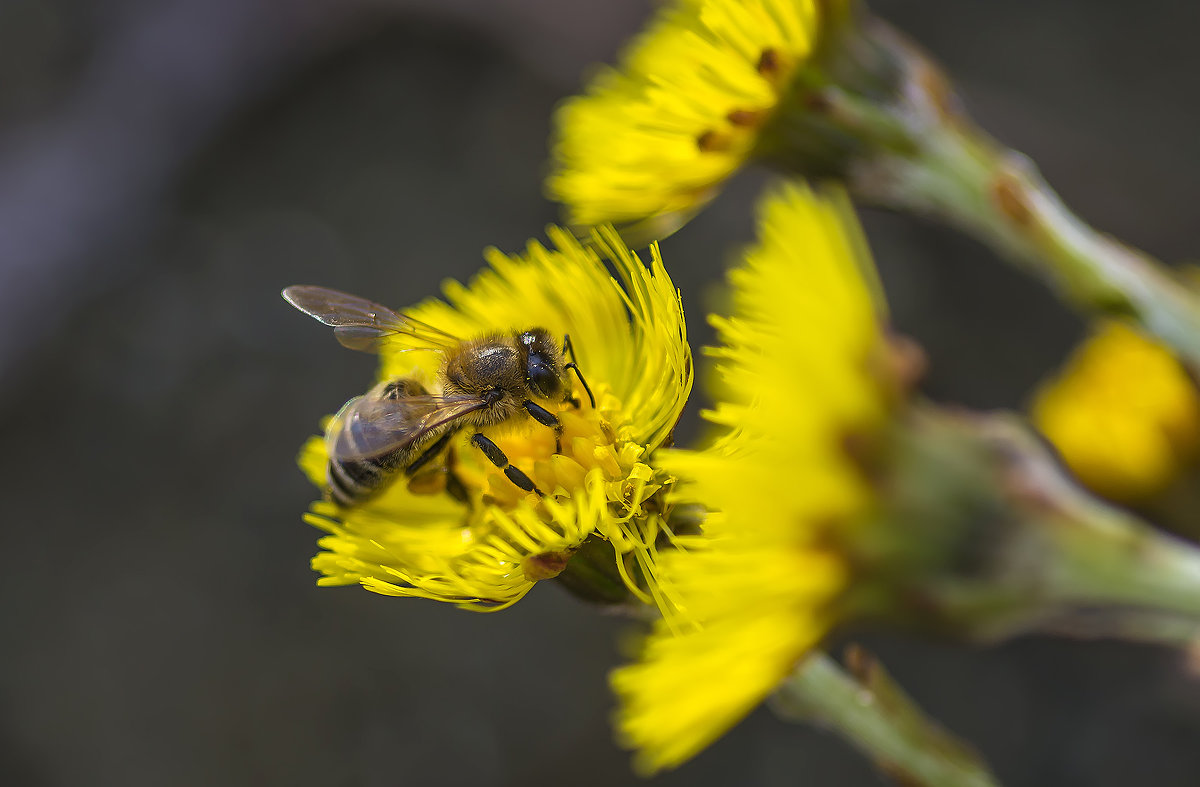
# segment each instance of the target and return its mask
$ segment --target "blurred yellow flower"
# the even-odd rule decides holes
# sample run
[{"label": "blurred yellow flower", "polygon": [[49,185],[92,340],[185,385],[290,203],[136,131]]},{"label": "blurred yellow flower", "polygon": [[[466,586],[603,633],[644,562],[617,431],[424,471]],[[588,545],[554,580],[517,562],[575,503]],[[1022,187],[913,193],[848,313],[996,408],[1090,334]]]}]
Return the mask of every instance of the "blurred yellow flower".
[{"label": "blurred yellow flower", "polygon": [[1154,495],[1175,479],[1200,448],[1200,395],[1184,368],[1163,346],[1122,323],[1111,321],[1101,324],[1075,353],[1058,376],[1045,384],[1037,394],[1032,410],[1035,424],[1058,450],[1067,466],[1088,487],[1110,499],[1133,504]]},{"label": "blurred yellow flower", "polygon": [[568,100],[557,110],[552,151],[554,170],[546,184],[552,198],[566,204],[568,221],[579,226],[613,222],[640,237],[657,238],[670,233],[714,197],[721,183],[743,164],[754,148],[759,130],[771,116],[787,88],[795,68],[813,52],[824,16],[836,12],[848,3],[844,0],[822,3],[811,0],[678,0],[667,5],[624,53],[618,69],[606,69],[593,79],[585,94]]},{"label": "blurred yellow flower", "polygon": [[768,197],[760,211],[760,242],[731,275],[733,316],[713,319],[722,345],[714,350],[716,408],[705,416],[719,428],[719,436],[709,449],[661,451],[659,463],[681,479],[670,496],[678,502],[703,504],[711,512],[698,535],[674,537],[679,549],[660,553],[656,576],[664,613],[645,642],[639,661],[615,670],[611,680],[620,702],[617,727],[624,742],[638,750],[636,765],[646,773],[680,764],[711,742],[757,705],[825,635],[837,617],[837,602],[850,571],[838,543],[850,537],[857,519],[872,506],[873,493],[850,446],[872,438],[885,424],[894,393],[881,360],[887,347],[880,329],[881,308],[858,227],[845,200],[819,197],[804,187],[790,186]]},{"label": "blurred yellow flower", "polygon": [[[541,326],[557,337],[568,333],[598,404],[594,410],[576,381],[579,410],[564,403],[556,414],[564,426],[560,453],[556,453],[554,430],[526,421],[485,430],[514,464],[531,477],[545,498],[523,492],[467,443],[469,429],[458,435],[451,450],[453,469],[467,491],[467,503],[398,480],[377,496],[348,509],[326,500],[314,503],[305,520],[328,532],[313,563],[323,585],[361,584],[369,590],[388,595],[425,597],[479,610],[499,609],[515,603],[539,580],[556,576],[574,549],[595,532],[615,546],[620,571],[628,577],[630,560],[645,571],[665,513],[657,498],[670,477],[649,464],[649,453],[668,442],[692,386],[692,364],[679,297],[654,247],[649,268],[624,247],[611,229],[596,232],[588,249],[561,230],[551,228],[552,251],[532,241],[523,255],[510,257],[492,249],[486,255],[491,266],[466,286],[451,281],[444,286],[447,301],[427,300],[404,314],[462,338]],[[382,349],[380,380],[415,377],[436,394],[442,353],[414,351],[398,343]],[[327,455],[324,438],[312,437],[301,452],[300,465],[315,485],[325,488]],[[618,275],[613,279],[595,248],[605,255]]]}]

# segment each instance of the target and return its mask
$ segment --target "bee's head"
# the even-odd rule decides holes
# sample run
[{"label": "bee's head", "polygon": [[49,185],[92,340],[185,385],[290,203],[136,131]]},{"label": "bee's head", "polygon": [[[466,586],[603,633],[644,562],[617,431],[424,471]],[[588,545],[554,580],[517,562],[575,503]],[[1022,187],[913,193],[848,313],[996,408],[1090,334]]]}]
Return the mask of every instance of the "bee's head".
[{"label": "bee's head", "polygon": [[560,351],[557,343],[547,330],[535,327],[520,334],[519,342],[525,362],[526,377],[531,393],[541,398],[557,400],[563,398],[563,371]]}]

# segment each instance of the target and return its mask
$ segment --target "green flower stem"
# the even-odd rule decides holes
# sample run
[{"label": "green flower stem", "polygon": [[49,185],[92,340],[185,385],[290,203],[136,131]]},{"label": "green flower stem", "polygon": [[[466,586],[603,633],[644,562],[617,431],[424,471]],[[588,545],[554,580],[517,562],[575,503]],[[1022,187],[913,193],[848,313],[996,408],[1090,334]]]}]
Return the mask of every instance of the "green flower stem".
[{"label": "green flower stem", "polygon": [[592,603],[608,606],[631,604],[631,610],[643,605],[632,605],[635,600],[616,568],[616,554],[610,542],[593,535],[586,540],[571,556],[562,572],[555,577],[555,581],[580,599]]},{"label": "green flower stem", "polygon": [[[1145,610],[1148,627],[1154,620],[1160,623],[1153,629],[1165,632],[1171,631],[1167,621],[1191,621],[1193,638],[1200,629],[1200,551],[1195,546],[1157,530],[1130,514],[1088,496],[1075,487],[1067,487],[1058,494],[1054,505],[1044,509],[1036,503],[1030,518],[1047,533],[1054,549],[1062,558],[1052,564],[1047,576],[1047,593],[1067,604],[1092,604],[1121,609]],[[1055,482],[1051,476],[1044,484],[1053,489]],[[1129,627],[1137,625],[1127,617]]]},{"label": "green flower stem", "polygon": [[1048,618],[1039,627],[1039,631],[1048,634],[1079,639],[1115,639],[1161,645],[1174,645],[1190,649],[1200,645],[1200,624],[1185,616],[1166,613],[1156,613],[1146,610],[1099,609],[1065,615],[1058,619]]},{"label": "green flower stem", "polygon": [[1157,530],[1130,513],[1092,497],[1067,478],[1043,446],[1016,417],[1002,415],[971,415],[920,406],[896,432],[887,504],[858,558],[881,581],[865,584],[852,603],[872,614],[981,641],[993,641],[1036,630],[1147,640],[1176,645],[1192,642],[1200,628],[1200,548]]},{"label": "green flower stem", "polygon": [[802,68],[760,140],[757,155],[781,169],[808,177],[842,179],[856,198],[888,208],[923,214],[959,227],[1050,284],[1060,295],[1086,314],[1131,317],[1200,370],[1200,295],[1181,285],[1169,270],[1148,256],[1096,231],[1071,212],[1041,177],[1030,160],[991,139],[968,119],[943,72],[925,54],[876,17],[853,16],[829,30],[817,58]]},{"label": "green flower stem", "polygon": [[887,675],[875,660],[855,648],[848,658],[854,675],[849,674],[825,654],[817,653],[802,662],[776,693],[772,704],[778,715],[790,720],[814,723],[834,730],[863,752],[886,774],[902,784],[926,787],[994,787],[998,783],[975,753],[926,716]]},{"label": "green flower stem", "polygon": [[1084,313],[1131,317],[1195,366],[1200,366],[1200,298],[1182,286],[1162,264],[1106,235],[1097,232],[1069,210],[1026,157],[998,145],[967,123],[949,123],[930,129],[912,156],[885,156],[851,169],[849,182],[854,193],[873,202],[942,219],[979,238],[1046,281]]}]

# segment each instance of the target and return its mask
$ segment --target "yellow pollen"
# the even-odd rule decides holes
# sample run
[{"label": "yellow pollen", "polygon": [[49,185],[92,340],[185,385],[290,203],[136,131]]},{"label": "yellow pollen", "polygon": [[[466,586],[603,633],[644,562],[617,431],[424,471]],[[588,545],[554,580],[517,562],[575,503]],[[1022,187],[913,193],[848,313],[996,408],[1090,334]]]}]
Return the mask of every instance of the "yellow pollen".
[{"label": "yellow pollen", "polygon": [[[525,472],[540,490],[552,497],[581,487],[588,472],[600,466],[608,477],[619,477],[623,471],[616,460],[611,429],[601,411],[591,408],[581,389],[575,392],[579,407],[564,402],[555,413],[562,426],[561,451],[557,452],[555,430],[527,419],[514,426],[502,425],[494,431],[484,430],[507,456],[511,464]],[[526,500],[537,500],[521,490],[499,469],[472,447],[460,448],[459,462],[463,467],[468,490],[477,489],[496,505],[506,509]],[[607,405],[615,404],[609,395]]]}]

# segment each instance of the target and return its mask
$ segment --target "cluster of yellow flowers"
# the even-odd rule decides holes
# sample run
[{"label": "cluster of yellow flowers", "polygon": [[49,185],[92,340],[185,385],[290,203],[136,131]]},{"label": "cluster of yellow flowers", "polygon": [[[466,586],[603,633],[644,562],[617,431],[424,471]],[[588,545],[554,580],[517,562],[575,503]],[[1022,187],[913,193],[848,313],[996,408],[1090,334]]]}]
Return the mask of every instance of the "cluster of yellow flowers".
[{"label": "cluster of yellow flowers", "polygon": [[[467,285],[445,285],[445,300],[430,299],[405,310],[406,317],[464,341],[544,327],[553,336],[568,336],[578,354],[573,390],[560,402],[541,402],[543,428],[522,415],[480,428],[450,429],[439,485],[430,488],[402,475],[355,506],[339,505],[328,497],[313,504],[306,520],[327,532],[313,561],[324,585],[357,584],[384,595],[430,598],[482,612],[505,608],[522,598],[539,581],[557,578],[587,544],[605,544],[607,566],[632,600],[659,613],[634,660],[613,673],[619,738],[637,750],[643,772],[679,765],[728,729],[786,679],[846,615],[842,603],[860,568],[852,544],[882,504],[876,461],[907,406],[908,372],[885,325],[887,308],[848,198],[837,187],[774,186],[759,206],[758,239],[729,274],[729,314],[713,316],[719,342],[711,356],[711,436],[700,448],[673,447],[673,429],[690,397],[694,369],[679,295],[655,244],[641,260],[610,225],[591,230],[587,242],[562,229],[549,229],[550,248],[534,242],[514,257],[495,250],[486,253],[490,266]],[[852,0],[676,0],[664,7],[615,68],[601,72],[581,96],[565,101],[558,114],[547,191],[565,205],[571,225],[618,224],[625,236],[659,238],[675,229],[713,198],[721,183],[758,152],[762,132],[821,51],[823,32],[856,13]],[[1118,325],[1105,327],[1034,404],[1034,417],[1080,479],[1113,497],[1130,500],[1159,490],[1200,447],[1200,399],[1184,368],[1165,349]],[[446,349],[423,347],[416,341],[382,344],[379,380],[413,379],[435,395],[447,386]],[[301,452],[300,465],[318,488],[325,489],[331,458],[331,436],[312,437]],[[484,435],[533,488],[520,487],[503,463],[481,450],[473,435]],[[459,494],[446,494],[448,473]]]},{"label": "cluster of yellow flowers", "polygon": [[[871,487],[847,441],[880,430],[895,390],[885,363],[879,299],[857,225],[844,198],[792,186],[776,190],[761,205],[761,240],[730,275],[732,315],[714,318],[723,343],[714,350],[717,407],[706,415],[722,432],[706,450],[662,450],[690,392],[692,372],[680,301],[655,247],[648,269],[608,231],[594,238],[619,275],[611,279],[599,253],[552,229],[555,251],[533,244],[520,258],[489,252],[492,267],[467,286],[448,285],[446,302],[433,299],[405,311],[407,315],[456,336],[478,336],[535,321],[557,334],[571,334],[597,399],[597,407],[562,408],[561,451],[551,430],[506,426],[494,439],[548,496],[525,494],[460,439],[455,464],[472,498],[466,502],[397,484],[347,510],[326,499],[313,504],[307,521],[329,532],[313,565],[327,585],[358,584],[378,593],[443,600],[477,610],[496,610],[517,602],[537,581],[554,577],[540,556],[569,556],[593,533],[610,542],[630,590],[663,613],[638,662],[616,672],[612,682],[623,703],[619,728],[647,772],[675,765],[692,755],[760,702],[831,629],[849,570],[836,546],[871,502]],[[439,353],[414,352],[402,345],[382,350],[381,380],[412,376],[436,382]],[[303,450],[300,463],[316,486],[326,485],[326,440],[314,436]],[[673,534],[667,524],[673,508],[690,504],[711,512],[698,533]],[[687,691],[702,681],[714,691]]]}]

